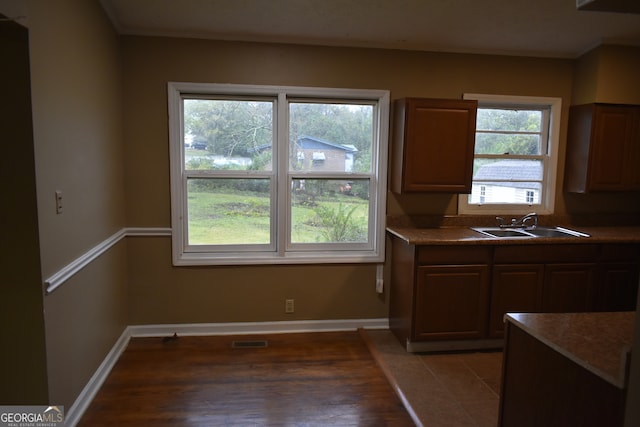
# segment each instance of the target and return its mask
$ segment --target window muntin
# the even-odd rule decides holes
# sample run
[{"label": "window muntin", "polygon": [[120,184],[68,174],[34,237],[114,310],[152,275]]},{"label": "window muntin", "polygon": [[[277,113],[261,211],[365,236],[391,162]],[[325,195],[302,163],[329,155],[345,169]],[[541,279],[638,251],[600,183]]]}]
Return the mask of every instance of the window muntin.
[{"label": "window muntin", "polygon": [[480,95],[465,95],[465,99],[477,99],[479,103],[477,118],[472,193],[459,196],[459,213],[526,213],[532,211],[540,213],[552,213],[554,204],[558,138],[561,100],[557,98],[523,97]]},{"label": "window muntin", "polygon": [[172,174],[172,215],[174,264],[179,265],[204,264],[334,262],[379,262],[383,257],[386,174],[386,155],[389,99],[386,91],[169,83],[169,96]]}]

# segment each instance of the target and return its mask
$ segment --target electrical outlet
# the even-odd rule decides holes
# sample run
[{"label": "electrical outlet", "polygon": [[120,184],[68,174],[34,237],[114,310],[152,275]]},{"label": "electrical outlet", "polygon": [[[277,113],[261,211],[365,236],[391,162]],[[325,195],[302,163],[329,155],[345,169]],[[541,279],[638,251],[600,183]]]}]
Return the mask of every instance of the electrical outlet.
[{"label": "electrical outlet", "polygon": [[62,191],[58,190],[59,191],[55,191],[56,209],[56,214],[62,214],[63,210],[62,201]]},{"label": "electrical outlet", "polygon": [[285,302],[285,313],[293,313],[294,311],[294,299],[286,299]]}]

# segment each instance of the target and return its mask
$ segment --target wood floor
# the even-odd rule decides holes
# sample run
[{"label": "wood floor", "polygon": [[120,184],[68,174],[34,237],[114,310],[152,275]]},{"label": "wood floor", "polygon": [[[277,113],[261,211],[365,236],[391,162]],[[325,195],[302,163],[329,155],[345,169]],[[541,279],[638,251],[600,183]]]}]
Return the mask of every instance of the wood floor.
[{"label": "wood floor", "polygon": [[[119,426],[414,426],[413,422],[381,370],[377,365],[359,333],[354,331],[305,334],[277,334],[260,336],[183,337],[171,340],[156,338],[133,338],[78,425],[82,427]],[[265,339],[268,345],[263,348],[233,348],[232,343],[237,340],[239,344]]]}]

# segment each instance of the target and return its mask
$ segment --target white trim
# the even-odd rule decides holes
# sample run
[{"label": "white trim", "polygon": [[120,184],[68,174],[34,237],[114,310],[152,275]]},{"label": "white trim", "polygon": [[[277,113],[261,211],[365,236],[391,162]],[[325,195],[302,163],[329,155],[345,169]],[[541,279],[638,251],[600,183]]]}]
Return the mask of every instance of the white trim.
[{"label": "white trim", "polygon": [[161,227],[125,227],[126,233],[126,237],[161,237],[165,236],[172,237],[172,232],[171,228]]},{"label": "white trim", "polygon": [[[384,261],[385,253],[387,162],[390,94],[389,90],[225,84],[177,82],[167,82],[170,153],[170,178],[172,227],[174,234],[172,241],[172,262],[174,266],[225,265],[322,264],[355,263],[379,263]],[[274,117],[274,144],[273,171],[276,185],[272,187],[272,216],[276,210],[276,221],[272,223],[272,235],[276,239],[268,245],[189,245],[186,201],[188,176],[184,163],[184,143],[183,96],[210,95],[245,95],[268,96],[276,102],[277,113]],[[290,192],[287,185],[283,185],[289,178],[287,151],[277,149],[287,141],[288,102],[299,97],[315,97],[321,99],[339,99],[363,101],[377,107],[375,121],[375,139],[372,149],[372,170],[365,174],[341,173],[335,177],[357,179],[358,175],[370,180],[371,188],[369,241],[365,244],[356,243],[326,244],[290,244],[289,220]],[[327,178],[333,174],[321,174],[317,177]],[[225,176],[236,176],[224,171]],[[261,173],[249,176],[262,177]],[[304,174],[310,178],[314,174]]]},{"label": "white trim", "polygon": [[123,228],[71,262],[55,273],[44,281],[47,295],[51,293],[79,271],[89,264],[108,250],[126,236],[126,230]]},{"label": "white trim", "polygon": [[182,336],[206,336],[264,334],[313,332],[347,331],[361,329],[389,329],[389,318],[370,319],[315,320],[287,321],[259,322],[245,322],[198,324],[135,325],[126,327],[123,332],[96,371],[89,380],[66,414],[65,426],[70,427],[75,427],[82,417],[127,346],[131,338],[138,337],[158,337],[169,336],[175,333]]},{"label": "white trim", "polygon": [[473,205],[467,203],[469,194],[458,194],[458,214],[525,214],[534,210],[539,214],[554,214],[557,183],[557,173],[560,138],[560,128],[562,109],[562,97],[519,96],[469,93],[463,95],[463,99],[477,100],[479,104],[478,108],[490,106],[499,106],[509,104],[510,107],[525,106],[551,106],[549,121],[548,137],[549,143],[548,152],[543,156],[545,160],[544,173],[544,200],[540,200],[540,205],[507,205],[495,204]]},{"label": "white trim", "polygon": [[44,281],[46,295],[50,294],[74,275],[103,254],[125,237],[148,236],[172,236],[171,228],[147,228],[133,227],[131,228],[123,228],[118,231],[65,266]]},{"label": "white trim", "polygon": [[256,322],[209,323],[203,324],[173,324],[151,325],[133,325],[129,327],[132,337],[145,337],[168,336],[177,333],[178,335],[189,336],[234,335],[315,332],[321,332],[355,330],[359,328],[370,329],[389,329],[389,321],[386,317],[376,319],[355,319],[333,320],[310,320],[288,321]]},{"label": "white trim", "polygon": [[89,380],[72,405],[66,413],[65,426],[70,427],[74,427],[79,421],[101,387],[118,360],[126,348],[129,342],[131,336],[129,326],[123,332],[98,368]]}]

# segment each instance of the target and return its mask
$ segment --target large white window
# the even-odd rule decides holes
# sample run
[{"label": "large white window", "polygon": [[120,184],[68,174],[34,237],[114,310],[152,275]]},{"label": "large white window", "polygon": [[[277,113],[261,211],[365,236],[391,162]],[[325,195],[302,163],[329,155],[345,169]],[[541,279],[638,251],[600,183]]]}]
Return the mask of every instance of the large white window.
[{"label": "large white window", "polygon": [[497,214],[501,213],[522,214],[533,212],[541,214],[552,214],[554,208],[561,102],[559,98],[481,95],[482,94],[465,94],[465,99],[478,99],[472,193],[459,196],[459,214]]},{"label": "large white window", "polygon": [[180,83],[169,83],[168,90],[171,160],[171,192],[174,265],[227,264],[379,262],[384,260],[384,225],[386,198],[386,163],[389,105],[389,91]]}]

